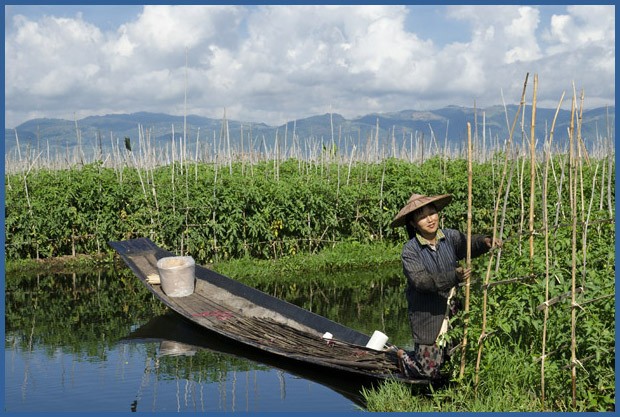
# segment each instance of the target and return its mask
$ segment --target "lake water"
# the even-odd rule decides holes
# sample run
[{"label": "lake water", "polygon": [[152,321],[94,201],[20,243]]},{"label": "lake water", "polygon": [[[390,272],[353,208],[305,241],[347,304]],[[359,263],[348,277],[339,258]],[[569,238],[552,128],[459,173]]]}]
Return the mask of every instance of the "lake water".
[{"label": "lake water", "polygon": [[[6,277],[5,315],[5,412],[280,412],[360,412],[365,406],[356,381],[329,380],[329,376],[288,364],[205,331],[168,310],[146,290],[127,268],[113,269],[83,273],[43,274],[14,274]],[[358,283],[354,285],[326,287],[300,279],[296,286],[269,284],[265,291],[368,334],[377,329],[389,335],[392,343],[404,346],[409,338],[406,320],[406,306],[398,276],[399,268],[348,274],[356,277],[334,277],[333,282]]]}]

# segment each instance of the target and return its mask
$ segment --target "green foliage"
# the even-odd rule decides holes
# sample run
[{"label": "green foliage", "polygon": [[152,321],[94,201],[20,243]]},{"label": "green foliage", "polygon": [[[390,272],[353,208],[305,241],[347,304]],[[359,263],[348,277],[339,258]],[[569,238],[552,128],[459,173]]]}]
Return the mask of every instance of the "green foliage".
[{"label": "green foliage", "polygon": [[[467,161],[432,158],[419,165],[393,159],[372,163],[345,164],[288,160],[276,165],[271,160],[246,167],[241,161],[232,165],[232,171],[212,164],[176,164],[152,169],[106,168],[97,163],[62,171],[39,170],[6,176],[5,259],[46,258],[79,253],[112,253],[105,242],[145,236],[173,252],[191,255],[201,264],[214,264],[224,273],[263,287],[277,296],[285,295],[295,301],[306,292],[318,296],[307,306],[338,320],[342,308],[358,308],[371,300],[388,299],[380,310],[398,324],[388,330],[400,336],[407,327],[402,289],[385,290],[381,281],[355,274],[350,281],[362,279],[369,291],[361,292],[344,282],[333,283],[344,296],[341,305],[313,304],[324,296],[324,284],[312,272],[347,268],[352,258],[365,257],[364,266],[396,263],[406,235],[404,228],[392,229],[388,225],[412,192],[427,194],[451,193],[455,200],[442,211],[442,225],[465,231],[467,219]],[[572,411],[570,365],[572,337],[571,309],[575,309],[575,347],[577,358],[577,410],[610,409],[614,398],[615,322],[615,220],[613,216],[615,177],[613,166],[603,179],[599,165],[607,166],[608,161],[592,161],[578,172],[577,226],[574,230],[571,217],[568,157],[554,155],[548,177],[547,207],[543,207],[541,178],[544,167],[539,167],[534,202],[534,257],[529,257],[529,160],[520,158],[509,161],[500,202],[496,201],[503,165],[503,155],[473,166],[473,232],[490,234],[497,220],[504,241],[499,264],[487,268],[489,255],[475,259],[469,326],[470,343],[466,352],[467,364],[475,363],[483,313],[481,285],[488,270],[490,283],[532,276],[514,283],[494,286],[488,290],[487,325],[480,377],[494,384],[493,361],[505,362],[512,355],[525,352],[528,358],[540,358],[543,350],[542,331],[546,325],[546,396],[551,399],[544,407]],[[544,241],[544,225],[549,227],[548,290],[550,299],[571,292],[573,275],[580,289],[572,308],[570,296],[549,307],[547,322],[541,304],[545,302],[547,263]],[[462,336],[461,317],[456,317],[450,337],[457,342]],[[258,282],[264,277],[281,277],[264,284]],[[404,281],[397,265],[392,276]],[[528,376],[527,387],[541,383]],[[544,208],[548,213],[548,225],[542,224]],[[468,365],[467,376],[471,381],[474,370]],[[377,244],[374,255],[366,244]],[[531,395],[519,393],[523,401]]]},{"label": "green foliage", "polygon": [[[351,241],[366,243],[384,239],[395,244],[404,239],[404,230],[392,230],[388,224],[413,191],[430,194],[448,192],[455,194],[455,204],[446,210],[444,220],[446,224],[459,228],[465,221],[463,196],[466,191],[461,161],[445,163],[433,158],[420,166],[390,159],[378,164],[356,163],[348,170],[333,163],[325,169],[313,163],[290,160],[281,163],[276,181],[273,164],[267,162],[254,165],[250,171],[240,163],[233,164],[232,174],[214,165],[202,164],[187,166],[175,165],[147,170],[124,167],[115,169],[105,168],[99,163],[59,171],[37,170],[26,175],[12,174],[6,178],[5,254],[7,259],[55,257],[77,253],[89,254],[109,251],[106,241],[146,236],[169,249],[188,253],[201,263],[246,256],[265,259],[281,257],[301,252],[315,252],[336,242]],[[476,228],[488,230],[491,223],[491,204],[486,193],[475,218]],[[475,187],[487,191],[486,176],[480,174]]]}]

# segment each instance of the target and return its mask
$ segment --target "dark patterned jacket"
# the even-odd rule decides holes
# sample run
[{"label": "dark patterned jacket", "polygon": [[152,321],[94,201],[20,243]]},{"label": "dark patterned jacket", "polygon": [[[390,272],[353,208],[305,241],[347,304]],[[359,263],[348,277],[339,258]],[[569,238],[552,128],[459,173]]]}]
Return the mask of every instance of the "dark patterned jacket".
[{"label": "dark patterned jacket", "polygon": [[[459,260],[466,258],[467,244],[467,238],[463,233],[452,229],[439,229],[436,244],[434,251],[425,239],[418,235],[410,240],[404,245],[402,253],[403,270],[407,279],[406,296],[408,303],[408,311],[413,339],[415,343],[430,345],[434,344],[441,328],[442,322],[446,313],[447,300],[450,289],[460,283],[455,271]],[[484,241],[485,235],[472,235],[472,258],[476,257],[488,252],[489,248]]]}]

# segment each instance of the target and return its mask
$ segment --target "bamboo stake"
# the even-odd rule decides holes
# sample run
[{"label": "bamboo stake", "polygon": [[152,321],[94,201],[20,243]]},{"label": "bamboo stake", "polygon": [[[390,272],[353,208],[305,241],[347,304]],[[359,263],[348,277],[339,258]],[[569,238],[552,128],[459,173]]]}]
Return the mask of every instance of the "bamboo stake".
[{"label": "bamboo stake", "polygon": [[546,352],[547,330],[547,324],[549,313],[549,307],[547,304],[549,300],[550,262],[549,237],[548,212],[548,179],[551,151],[551,147],[553,140],[555,125],[564,96],[564,92],[557,106],[551,127],[548,144],[546,150],[545,170],[543,180],[542,204],[543,208],[543,221],[545,245],[545,304],[542,337],[541,372],[541,405],[543,412],[545,407],[545,364]]},{"label": "bamboo stake", "polygon": [[[518,172],[519,195],[520,201],[520,211],[519,232],[519,236],[523,236],[523,232],[525,220],[525,201],[524,182],[523,184],[525,174],[524,173],[526,160],[523,157],[521,160],[521,168]],[[519,242],[518,250],[520,255],[522,254],[522,240],[520,237]],[[519,156],[517,160],[517,166],[519,163]]]},{"label": "bamboo stake", "polygon": [[584,96],[583,89],[580,95],[580,99],[579,114],[577,120],[576,138],[577,160],[579,172],[579,180],[581,196],[581,221],[583,222],[585,218],[585,194],[583,180],[583,159],[585,158],[590,167],[589,161],[581,133],[582,119]]},{"label": "bamboo stake", "polygon": [[599,211],[603,211],[604,202],[605,190],[605,180],[606,168],[605,161],[604,159],[602,165],[601,182],[601,186],[599,200]]},{"label": "bamboo stake", "polygon": [[530,159],[531,163],[530,170],[530,200],[529,223],[529,227],[530,235],[529,240],[530,252],[530,267],[533,268],[534,250],[534,222],[535,200],[535,183],[536,171],[535,136],[536,114],[536,105],[538,82],[538,75],[534,74],[533,90],[531,123],[530,140]]},{"label": "bamboo stake", "polygon": [[[471,130],[471,124],[467,122],[467,145],[468,167],[467,171],[468,175],[468,197],[467,220],[467,240],[466,263],[466,268],[471,269],[471,250],[472,230],[472,205],[473,183],[472,156],[473,157]],[[464,326],[464,332],[462,341],[461,362],[459,378],[462,378],[464,374],[465,364],[465,356],[467,344],[467,334],[469,318],[470,290],[470,283],[471,279],[468,275],[465,284]]]},{"label": "bamboo stake", "polygon": [[227,152],[229,168],[229,174],[232,175],[232,153],[231,148],[230,137],[229,126],[227,118],[225,116],[226,142],[227,140]]},{"label": "bamboo stake", "polygon": [[609,120],[609,111],[607,108],[607,115],[606,119],[608,135],[609,146],[608,167],[607,174],[608,172],[607,191],[607,202],[609,214],[610,218],[613,217],[615,211],[615,207],[612,201],[612,186],[611,186],[613,174],[612,173],[612,158],[611,156],[614,152],[614,141],[612,137],[612,131],[611,126]]},{"label": "bamboo stake", "polygon": [[[480,149],[480,147],[478,143],[479,138],[478,135],[478,111],[475,99],[473,103],[474,121],[474,131],[473,140],[475,141],[476,145],[476,149]],[[468,153],[469,151],[469,146],[468,148]]]},{"label": "bamboo stake", "polygon": [[579,159],[581,160],[582,154],[585,159],[587,165],[590,166],[590,161],[589,154],[586,147],[584,139],[581,134],[582,130],[583,114],[583,110],[584,106],[583,105],[585,97],[584,90],[582,90],[580,96],[580,104],[578,122],[577,127],[578,125],[577,132],[577,140],[579,152]]},{"label": "bamboo stake", "polygon": [[20,163],[22,161],[21,150],[19,140],[19,138],[16,127],[14,130],[16,142],[16,146],[18,155],[18,159]]},{"label": "bamboo stake", "polygon": [[[386,162],[384,161],[383,165],[383,169],[381,178],[380,193],[379,212],[383,214],[383,194],[385,175],[386,166]],[[383,227],[379,227],[379,240],[383,242],[383,237],[382,230],[383,232]]]},{"label": "bamboo stake", "polygon": [[594,197],[596,184],[596,179],[598,171],[599,165],[597,163],[593,177],[592,184],[592,191],[586,217],[583,223],[582,246],[582,255],[583,259],[582,268],[582,280],[581,285],[585,287],[586,271],[587,247],[587,234]]},{"label": "bamboo stake", "polygon": [[356,150],[356,145],[354,144],[352,145],[351,154],[349,160],[347,176],[346,186],[349,186],[349,184],[351,172],[353,158]]},{"label": "bamboo stake", "polygon": [[194,171],[195,175],[194,182],[195,184],[198,183],[198,166],[199,158],[200,138],[200,127],[197,128],[197,133],[195,149],[194,166]]},{"label": "bamboo stake", "polygon": [[557,186],[558,202],[556,207],[556,211],[554,223],[554,227],[559,224],[559,220],[560,214],[563,214],[561,200],[562,202],[562,191],[564,180],[566,176],[565,169],[565,164],[560,157],[560,165],[561,171],[560,175],[559,186]]},{"label": "bamboo stake", "polygon": [[[505,222],[509,196],[510,194],[510,189],[515,165],[513,164],[508,175],[507,184],[503,202],[499,225],[499,231],[498,235],[503,236],[504,232]],[[499,271],[502,249],[501,247],[497,249],[496,259],[495,274]]]},{"label": "bamboo stake", "polygon": [[[503,237],[503,233],[505,224],[506,214],[512,181],[513,175],[517,164],[511,164],[510,171],[508,175],[507,183],[504,198],[500,220],[500,227],[498,235]],[[496,253],[496,261],[495,272],[497,273],[499,270],[502,251],[501,246]],[[507,128],[510,129],[510,127],[506,105],[504,101],[503,94],[502,99],[504,108],[504,112],[506,119]],[[495,184],[495,179],[496,175],[495,170],[495,158],[492,158],[492,164],[493,184]],[[506,149],[506,158],[510,157],[509,156],[510,149]]]},{"label": "bamboo stake", "polygon": [[286,160],[287,156],[288,138],[288,120],[285,124],[284,143],[284,147],[283,160]]},{"label": "bamboo stake", "polygon": [[569,181],[572,228],[571,247],[572,251],[571,272],[571,365],[572,401],[572,406],[576,408],[576,366],[577,362],[576,353],[576,274],[576,255],[577,251],[576,248],[577,210],[577,201],[576,203],[577,194],[576,169],[574,136],[575,96],[573,95],[569,133],[569,154],[570,158]]},{"label": "bamboo stake", "polygon": [[[497,224],[497,219],[499,208],[499,203],[501,199],[502,191],[507,169],[509,152],[514,130],[519,113],[523,107],[529,73],[527,73],[524,82],[521,100],[519,107],[512,126],[506,147],[506,151],[502,176],[500,183],[494,211],[493,230],[492,242],[495,242],[496,238]],[[478,342],[478,352],[475,370],[475,380],[474,385],[476,394],[479,380],[479,372],[483,346],[483,341],[486,335],[488,292],[488,288],[484,287],[483,292],[482,321],[481,333]],[[488,266],[485,278],[485,285],[489,284],[490,277],[493,260],[493,254],[491,251],[491,256],[489,260]]]},{"label": "bamboo stake", "polygon": [[171,149],[172,162],[171,165],[171,184],[172,190],[173,214],[177,213],[176,212],[176,199],[175,176],[175,148],[174,129],[174,125],[172,125]]}]

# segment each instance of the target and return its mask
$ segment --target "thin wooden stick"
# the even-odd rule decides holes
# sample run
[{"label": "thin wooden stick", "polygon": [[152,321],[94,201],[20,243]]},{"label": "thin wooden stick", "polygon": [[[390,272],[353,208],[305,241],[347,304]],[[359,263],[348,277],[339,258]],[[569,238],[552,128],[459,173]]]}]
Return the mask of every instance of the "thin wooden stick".
[{"label": "thin wooden stick", "polygon": [[576,293],[577,254],[576,243],[577,236],[576,232],[577,228],[577,178],[576,171],[574,130],[575,106],[575,94],[573,98],[571,113],[569,136],[570,158],[570,167],[569,172],[571,216],[573,225],[571,238],[572,246],[571,277],[571,348],[571,371],[572,393],[572,406],[576,408],[576,366],[577,362],[576,353],[576,301],[575,297]]},{"label": "thin wooden stick", "polygon": [[[523,107],[529,73],[527,73],[524,83],[521,100],[517,113],[515,116],[506,147],[505,157],[502,178],[501,178],[494,211],[494,217],[492,241],[495,242],[496,236],[499,206],[501,199],[504,181],[506,176],[508,161],[509,151],[512,141],[514,130],[519,113]],[[482,324],[480,336],[478,342],[478,351],[475,372],[475,379],[474,386],[476,394],[479,380],[479,372],[483,346],[483,341],[485,337],[487,316],[488,288],[483,288]],[[493,260],[493,251],[491,253],[485,278],[485,285],[489,283]]]},{"label": "thin wooden stick", "polygon": [[545,364],[546,352],[547,330],[547,324],[549,313],[548,305],[549,297],[550,256],[549,243],[548,205],[548,178],[551,155],[551,147],[553,140],[555,125],[564,96],[564,92],[556,108],[556,112],[552,123],[548,142],[546,152],[545,170],[543,180],[542,204],[543,206],[543,221],[545,245],[545,303],[542,335],[541,374],[541,407],[544,412],[545,405]]},{"label": "thin wooden stick", "polygon": [[[472,158],[473,156],[471,130],[471,124],[467,122],[468,154],[468,197],[467,220],[467,240],[466,263],[466,268],[471,269],[471,250],[472,230],[472,204],[473,184]],[[461,359],[459,378],[462,378],[464,374],[465,364],[465,356],[467,344],[467,334],[469,318],[470,290],[470,276],[467,276],[465,284],[464,326],[464,330],[462,342]]]},{"label": "thin wooden stick", "polygon": [[497,281],[492,282],[488,284],[482,284],[481,287],[490,289],[496,286],[514,283],[517,283],[523,281],[530,281],[535,279],[538,275],[534,274],[531,274],[523,276],[520,277],[503,280]]},{"label": "thin wooden stick", "polygon": [[583,287],[577,287],[574,291],[570,291],[559,295],[550,299],[547,301],[537,306],[537,310],[542,311],[546,307],[552,306],[553,305],[569,297],[575,297],[577,293],[578,294],[584,291]]},{"label": "thin wooden stick", "polygon": [[536,159],[535,146],[536,105],[538,82],[538,77],[536,73],[534,76],[531,123],[530,142],[530,200],[529,223],[530,236],[529,240],[530,254],[530,265],[533,269],[534,249],[534,236],[533,232],[534,228],[535,194]]},{"label": "thin wooden stick", "polygon": [[612,173],[613,165],[613,161],[616,159],[611,157],[614,153],[614,146],[615,140],[612,139],[612,131],[609,120],[609,113],[607,108],[607,115],[606,119],[608,135],[609,147],[608,166],[607,199],[607,204],[610,218],[613,217],[615,210],[615,206],[612,202],[612,177],[616,177]]}]

